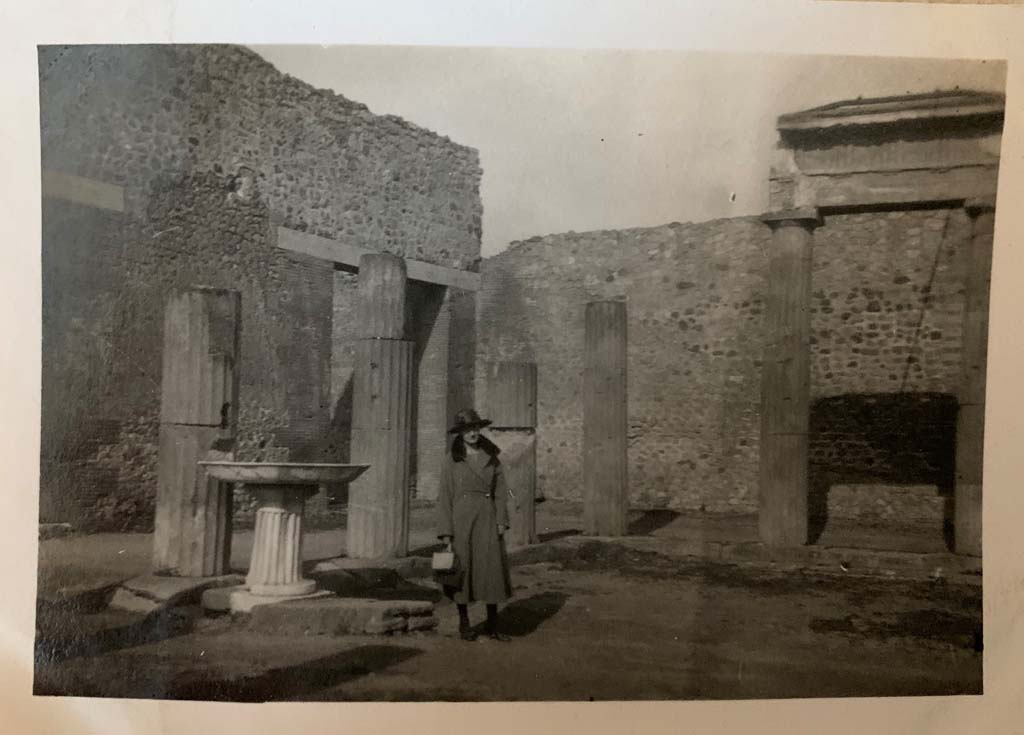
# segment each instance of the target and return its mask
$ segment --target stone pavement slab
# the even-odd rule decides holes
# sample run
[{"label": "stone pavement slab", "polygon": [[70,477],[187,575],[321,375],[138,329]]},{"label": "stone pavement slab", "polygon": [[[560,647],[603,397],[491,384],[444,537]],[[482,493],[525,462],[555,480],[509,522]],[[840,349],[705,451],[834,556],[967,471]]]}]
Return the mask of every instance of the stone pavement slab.
[{"label": "stone pavement slab", "polygon": [[354,599],[333,597],[327,599],[296,601],[273,605],[263,605],[253,608],[248,629],[278,635],[352,635],[369,634],[374,635],[429,630],[437,626],[433,604],[425,601]]}]

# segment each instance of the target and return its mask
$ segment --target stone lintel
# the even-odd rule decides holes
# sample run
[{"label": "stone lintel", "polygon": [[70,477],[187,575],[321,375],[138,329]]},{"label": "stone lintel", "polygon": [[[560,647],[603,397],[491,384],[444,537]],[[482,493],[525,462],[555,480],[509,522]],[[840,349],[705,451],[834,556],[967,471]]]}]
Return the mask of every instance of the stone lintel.
[{"label": "stone lintel", "polygon": [[[349,269],[358,270],[361,256],[368,254],[379,254],[377,251],[324,237],[279,226],[277,230],[277,246],[283,249],[308,255],[335,263]],[[480,286],[480,277],[479,273],[434,264],[406,258],[407,279],[469,291],[477,291]]]},{"label": "stone lintel", "polygon": [[761,216],[761,221],[773,228],[784,226],[798,226],[810,229],[822,225],[822,220],[817,207],[803,207],[801,208],[770,212]]},{"label": "stone lintel", "polygon": [[118,212],[125,212],[125,199],[123,187],[96,180],[67,173],[43,169],[41,181],[42,197],[65,200],[97,208]]}]

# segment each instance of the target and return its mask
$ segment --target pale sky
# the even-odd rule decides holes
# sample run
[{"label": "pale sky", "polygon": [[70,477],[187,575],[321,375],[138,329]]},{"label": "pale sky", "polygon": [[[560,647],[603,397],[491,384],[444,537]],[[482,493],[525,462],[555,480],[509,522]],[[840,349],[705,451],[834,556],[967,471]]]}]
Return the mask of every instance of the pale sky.
[{"label": "pale sky", "polygon": [[778,115],[845,99],[959,88],[1004,92],[1005,66],[999,62],[634,51],[600,51],[380,46],[257,46],[253,48],[280,70],[321,88],[329,88],[382,114],[393,114],[479,150],[482,168],[483,255],[495,255],[512,241],[550,233],[647,226],[762,213],[767,208],[767,177],[776,135],[773,124]]}]

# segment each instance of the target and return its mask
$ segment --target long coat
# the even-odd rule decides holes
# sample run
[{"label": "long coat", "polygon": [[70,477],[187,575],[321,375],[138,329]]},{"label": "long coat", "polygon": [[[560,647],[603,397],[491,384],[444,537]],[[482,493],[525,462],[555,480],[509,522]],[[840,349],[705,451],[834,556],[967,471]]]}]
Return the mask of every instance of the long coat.
[{"label": "long coat", "polygon": [[454,459],[451,453],[447,454],[443,469],[437,511],[437,537],[451,536],[455,553],[464,572],[462,588],[446,588],[446,593],[457,603],[482,602],[495,605],[511,597],[511,583],[504,539],[498,532],[499,525],[507,530],[509,522],[506,500],[508,489],[496,451],[488,452],[468,452],[464,459]]}]

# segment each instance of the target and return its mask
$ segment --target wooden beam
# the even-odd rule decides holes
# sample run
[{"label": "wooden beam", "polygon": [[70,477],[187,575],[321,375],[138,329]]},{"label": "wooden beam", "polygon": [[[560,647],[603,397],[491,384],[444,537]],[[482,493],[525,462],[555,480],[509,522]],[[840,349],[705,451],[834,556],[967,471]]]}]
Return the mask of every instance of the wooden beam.
[{"label": "wooden beam", "polygon": [[79,176],[50,170],[42,170],[42,197],[61,199],[98,208],[121,212],[125,210],[123,187]]},{"label": "wooden beam", "polygon": [[[333,262],[352,269],[358,269],[360,258],[367,254],[375,254],[379,251],[348,244],[335,240],[279,226],[277,230],[277,244],[280,248],[301,253]],[[407,278],[411,280],[472,291],[478,290],[480,285],[480,275],[474,272],[447,267],[406,258]]]}]

